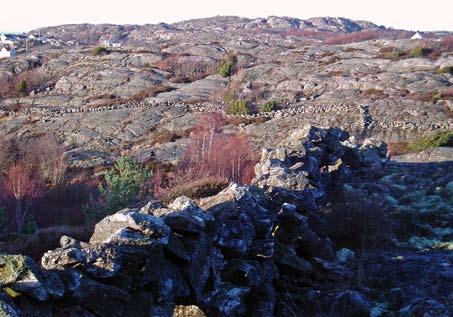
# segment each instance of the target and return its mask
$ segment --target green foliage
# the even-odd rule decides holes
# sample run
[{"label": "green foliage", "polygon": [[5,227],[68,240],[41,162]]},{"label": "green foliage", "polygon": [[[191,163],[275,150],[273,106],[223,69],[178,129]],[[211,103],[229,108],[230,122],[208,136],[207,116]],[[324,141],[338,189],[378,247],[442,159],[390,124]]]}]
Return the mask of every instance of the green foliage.
[{"label": "green foliage", "polygon": [[445,66],[447,67],[439,68],[437,71],[438,74],[452,74],[453,76],[453,66]]},{"label": "green foliage", "polygon": [[414,57],[412,58],[418,57],[422,57],[428,54],[428,50],[420,46],[418,46],[413,48],[412,48],[409,53],[410,57]]},{"label": "green foliage", "polygon": [[129,158],[121,157],[116,163],[113,169],[105,173],[106,189],[101,184],[99,187],[99,191],[104,200],[105,208],[104,208],[107,213],[118,210],[125,207],[131,203],[137,200],[140,191],[144,182],[150,178],[150,174],[147,170],[142,168],[139,163],[135,162]]},{"label": "green foliage", "polygon": [[424,137],[414,141],[408,145],[408,149],[412,151],[421,151],[427,149],[444,146],[452,145],[453,141],[453,131],[443,131],[432,135]]},{"label": "green foliage", "polygon": [[0,232],[2,232],[6,231],[8,226],[7,223],[7,216],[5,211],[4,208],[0,207]]},{"label": "green foliage", "polygon": [[108,53],[108,50],[104,47],[98,46],[100,47],[94,47],[92,51],[93,55],[100,55],[106,53]]},{"label": "green foliage", "polygon": [[28,214],[26,217],[24,225],[23,232],[25,234],[32,234],[36,232],[38,228],[37,224],[33,215],[32,214]]},{"label": "green foliage", "polygon": [[95,200],[94,196],[90,193],[88,197],[88,201],[86,205],[82,206],[82,211],[88,221],[95,221],[100,219],[105,216],[105,211],[102,205],[102,204]]},{"label": "green foliage", "polygon": [[16,87],[16,91],[19,96],[25,96],[27,89],[27,84],[25,80],[23,80],[19,82]]},{"label": "green foliage", "polygon": [[270,101],[269,101],[263,104],[261,108],[261,112],[271,112],[275,110],[277,105],[276,101],[274,100]]},{"label": "green foliage", "polygon": [[146,64],[145,62],[143,66],[146,68],[150,68],[151,67],[149,63],[147,61]]},{"label": "green foliage", "polygon": [[435,102],[443,98],[443,96],[442,92],[439,91],[439,92],[434,93],[432,97],[433,102]]},{"label": "green foliage", "polygon": [[218,72],[220,76],[224,77],[228,77],[232,75],[232,72],[235,65],[237,61],[237,57],[231,52],[229,52],[226,59],[220,66]]},{"label": "green foliage", "polygon": [[387,52],[384,54],[384,58],[389,59],[394,59],[398,58],[403,55],[403,53],[397,50],[392,50],[394,51]]},{"label": "green foliage", "polygon": [[229,102],[226,110],[227,114],[232,115],[244,115],[249,114],[249,107],[246,100],[242,100],[240,99],[238,100],[233,100]]}]

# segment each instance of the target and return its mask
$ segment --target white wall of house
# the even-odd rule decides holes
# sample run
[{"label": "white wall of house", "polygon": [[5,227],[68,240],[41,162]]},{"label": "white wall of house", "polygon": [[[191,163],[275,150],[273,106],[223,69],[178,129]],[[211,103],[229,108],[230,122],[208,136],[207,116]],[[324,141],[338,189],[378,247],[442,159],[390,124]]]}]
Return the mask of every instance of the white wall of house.
[{"label": "white wall of house", "polygon": [[5,48],[2,48],[0,51],[0,58],[8,58],[15,57],[16,55],[16,50],[13,48],[9,50]]},{"label": "white wall of house", "polygon": [[103,40],[102,42],[101,40],[101,45],[105,46],[110,47],[112,46],[112,42],[109,40]]},{"label": "white wall of house", "polygon": [[418,32],[412,36],[411,39],[414,40],[418,40],[423,38],[423,36]]}]

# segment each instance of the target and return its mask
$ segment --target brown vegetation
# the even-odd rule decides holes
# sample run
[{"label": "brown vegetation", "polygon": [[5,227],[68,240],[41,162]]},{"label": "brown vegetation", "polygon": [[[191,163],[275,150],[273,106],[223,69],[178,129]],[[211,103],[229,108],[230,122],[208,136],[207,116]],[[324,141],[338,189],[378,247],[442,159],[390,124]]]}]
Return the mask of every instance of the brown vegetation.
[{"label": "brown vegetation", "polygon": [[408,143],[401,142],[397,142],[395,143],[388,143],[388,153],[390,157],[398,155],[402,155],[411,152],[409,148],[408,147]]},{"label": "brown vegetation", "polygon": [[365,30],[363,31],[355,32],[343,34],[336,33],[331,36],[324,39],[323,43],[331,45],[339,45],[378,39],[400,39],[409,38],[413,33],[408,31],[400,30]]},{"label": "brown vegetation", "polygon": [[196,199],[213,195],[225,188],[228,183],[233,181],[242,184],[248,184],[254,176],[254,166],[258,159],[246,135],[240,134],[225,134],[221,128],[230,122],[220,113],[210,113],[201,116],[196,125],[192,130],[189,144],[181,160],[174,170],[157,166],[153,169],[154,173],[151,186],[155,196],[169,202],[178,196],[183,195]]},{"label": "brown vegetation", "polygon": [[174,76],[169,80],[176,83],[191,82],[204,78],[215,73],[218,67],[218,63],[213,62],[211,63],[207,63],[200,60],[193,56],[172,55],[157,63],[156,62],[156,67],[167,72],[171,72]]},{"label": "brown vegetation", "polygon": [[389,243],[392,237],[393,228],[389,213],[389,209],[382,203],[382,199],[371,196],[364,197],[361,193],[350,193],[341,192],[337,193],[331,193],[329,197],[330,201],[328,205],[325,209],[325,213],[327,221],[327,230],[328,236],[336,243],[335,248],[340,248],[344,247],[362,250],[365,248],[375,248]]},{"label": "brown vegetation", "polygon": [[187,182],[183,181],[179,181],[177,185],[162,193],[160,196],[165,203],[169,203],[178,197],[182,196],[186,196],[192,199],[198,199],[213,196],[218,193],[229,185],[229,181],[224,179],[212,177],[209,177],[201,179]]},{"label": "brown vegetation", "polygon": [[91,98],[87,101],[92,101],[101,100],[101,102],[96,102],[96,107],[98,108],[103,107],[107,107],[116,106],[127,103],[131,103],[140,102],[147,98],[154,97],[159,93],[168,92],[174,89],[174,88],[167,85],[162,84],[158,84],[147,88],[135,94],[128,97],[121,97],[114,95],[109,94],[103,95],[99,95]]},{"label": "brown vegetation", "polygon": [[5,235],[0,237],[0,249],[4,252],[11,254],[22,254],[27,255],[37,260],[39,260],[45,252],[56,248],[60,246],[60,240],[63,235],[69,236],[80,241],[88,241],[93,232],[94,224],[86,224],[82,226],[58,226],[39,229],[33,234],[28,236]]},{"label": "brown vegetation", "polygon": [[56,81],[58,76],[56,75],[45,72],[43,72],[38,68],[25,71],[13,77],[10,77],[5,74],[0,78],[0,98],[10,98],[24,96],[29,95],[32,91],[39,92],[50,86],[54,85]]},{"label": "brown vegetation", "polygon": [[153,133],[152,138],[150,142],[150,145],[161,144],[171,142],[173,142],[184,137],[188,137],[190,135],[191,129],[180,131],[175,132],[171,132],[167,130],[163,130],[155,133]]},{"label": "brown vegetation", "polygon": [[12,165],[8,170],[7,174],[2,183],[1,189],[2,187],[3,201],[6,202],[13,202],[14,206],[14,220],[18,233],[22,232],[25,220],[30,211],[31,206],[35,203],[37,199],[42,197],[45,192],[45,187],[41,177],[32,171],[25,162],[21,161]]},{"label": "brown vegetation", "polygon": [[243,184],[249,183],[254,176],[253,168],[257,160],[256,154],[253,150],[247,136],[242,134],[226,134],[219,130],[220,126],[224,123],[222,116],[217,114],[203,116],[195,128],[191,137],[191,141],[181,161],[177,168],[177,173],[185,175],[191,179],[199,179],[209,177],[216,177]]},{"label": "brown vegetation", "polygon": [[46,134],[28,142],[24,151],[24,159],[29,167],[36,170],[37,173],[53,188],[63,184],[65,175],[67,168],[67,164],[65,156],[65,149],[63,145],[59,143],[54,135],[50,133]]}]

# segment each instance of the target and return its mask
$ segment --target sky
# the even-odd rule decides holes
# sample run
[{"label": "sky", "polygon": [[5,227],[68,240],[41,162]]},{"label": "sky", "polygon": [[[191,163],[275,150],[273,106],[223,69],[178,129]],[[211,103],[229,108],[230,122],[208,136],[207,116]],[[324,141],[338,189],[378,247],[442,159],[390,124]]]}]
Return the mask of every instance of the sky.
[{"label": "sky", "polygon": [[365,20],[389,27],[406,29],[416,31],[429,31],[438,30],[453,31],[453,0],[431,0],[427,1],[413,0],[309,0],[177,0],[64,0],[22,0],[18,2],[5,0],[0,2],[0,32],[17,32],[28,31],[40,27],[63,24],[84,23],[140,24],[165,22],[169,23],[196,18],[209,17],[219,15],[233,15],[252,18],[274,15],[279,16],[288,16],[302,19],[320,16],[342,17]]}]

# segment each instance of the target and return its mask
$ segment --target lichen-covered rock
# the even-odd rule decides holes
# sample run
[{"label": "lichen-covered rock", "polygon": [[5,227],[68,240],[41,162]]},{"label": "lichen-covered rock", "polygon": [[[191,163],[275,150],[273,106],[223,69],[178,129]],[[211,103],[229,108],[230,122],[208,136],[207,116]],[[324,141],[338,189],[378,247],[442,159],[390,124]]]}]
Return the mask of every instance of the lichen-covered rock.
[{"label": "lichen-covered rock", "polygon": [[180,306],[176,306],[174,311],[173,314],[174,317],[206,317],[206,316],[200,308],[194,305],[186,306],[178,305]]},{"label": "lichen-covered rock", "polygon": [[[142,239],[141,244],[147,244],[160,243],[164,244],[168,242],[169,229],[163,220],[157,217],[136,211],[136,210],[125,209],[105,218],[95,226],[94,232],[90,240],[90,244],[99,243],[109,243],[112,239],[117,243],[122,240],[124,244],[126,244],[137,239],[139,235]],[[130,235],[135,235],[131,240]]]},{"label": "lichen-covered rock", "polygon": [[286,148],[263,149],[260,162],[255,167],[256,176],[253,181],[256,186],[273,191],[275,187],[285,190],[311,192],[316,199],[323,199],[328,188],[334,184],[345,181],[353,176],[352,171],[358,172],[362,170],[373,171],[379,170],[387,160],[387,149],[385,144],[369,139],[365,140],[362,146],[354,144],[348,133],[339,129],[334,128],[324,129],[310,126],[294,131],[287,142],[290,147],[290,151]]},{"label": "lichen-covered rock", "polygon": [[60,298],[64,296],[64,287],[58,275],[54,272],[46,271],[41,268],[29,257],[20,255],[0,255],[0,288],[8,287],[16,292],[25,294],[33,298],[43,301]]}]

